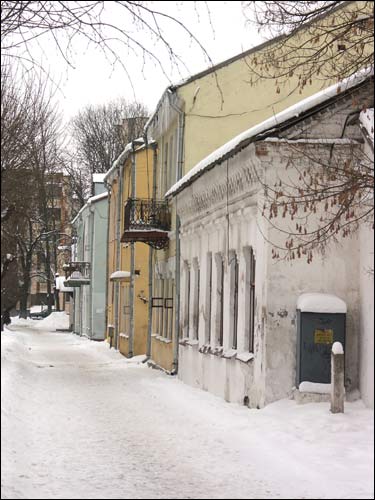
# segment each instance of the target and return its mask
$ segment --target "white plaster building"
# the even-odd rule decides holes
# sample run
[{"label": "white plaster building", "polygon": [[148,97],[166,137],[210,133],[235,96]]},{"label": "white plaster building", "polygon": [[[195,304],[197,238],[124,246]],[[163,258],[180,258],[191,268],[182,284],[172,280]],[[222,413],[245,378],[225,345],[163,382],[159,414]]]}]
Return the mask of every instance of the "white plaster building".
[{"label": "white plaster building", "polygon": [[[258,407],[291,395],[296,382],[297,320],[296,304],[300,294],[315,292],[334,294],[345,302],[347,307],[345,353],[346,392],[353,395],[360,386],[365,403],[373,406],[373,321],[373,296],[369,294],[373,279],[363,274],[373,258],[368,229],[361,229],[361,238],[345,238],[330,246],[324,254],[316,254],[309,265],[304,258],[288,261],[273,258],[272,250],[278,244],[284,247],[286,235],[272,226],[262,214],[264,197],[262,185],[274,186],[281,178],[283,182],[299,181],[296,175],[316,163],[316,159],[330,161],[333,154],[341,162],[364,151],[364,136],[359,125],[359,114],[362,106],[373,107],[373,77],[364,72],[311,97],[239,135],[204,159],[168,191],[166,197],[173,197],[176,210],[180,218],[181,256],[181,291],[179,365],[178,378],[191,385],[207,390],[230,401]],[[296,225],[289,216],[277,218],[279,229],[288,231],[289,224]],[[296,168],[288,170],[291,157]]]}]

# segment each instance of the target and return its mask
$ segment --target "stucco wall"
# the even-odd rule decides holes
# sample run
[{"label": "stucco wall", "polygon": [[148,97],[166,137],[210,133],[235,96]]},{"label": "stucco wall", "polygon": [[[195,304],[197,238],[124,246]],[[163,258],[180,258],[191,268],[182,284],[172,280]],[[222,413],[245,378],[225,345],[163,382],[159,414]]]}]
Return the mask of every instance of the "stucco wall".
[{"label": "stucco wall", "polygon": [[92,204],[93,214],[93,230],[92,267],[92,280],[91,282],[92,304],[91,308],[92,320],[91,338],[97,340],[104,340],[106,334],[105,329],[105,304],[106,269],[107,255],[107,235],[108,213],[108,198],[97,201]]},{"label": "stucco wall", "polygon": [[[360,287],[361,306],[360,313],[360,362],[359,385],[362,398],[366,405],[372,408],[374,407],[374,231],[371,227],[363,226],[360,231],[359,235],[360,249],[360,261],[359,265]],[[374,157],[373,152],[369,145],[365,143],[365,152],[372,162]]]},{"label": "stucco wall", "polygon": [[[197,257],[201,271],[199,326],[199,342],[193,341],[192,327],[193,291],[190,296],[189,330],[186,334],[186,321],[182,310],[182,327],[185,332],[180,348],[179,377],[185,382],[217,394],[229,401],[243,402],[247,396],[249,406],[262,406],[278,399],[290,396],[295,383],[297,338],[296,307],[298,296],[306,292],[332,293],[343,299],[348,306],[345,358],[345,381],[348,394],[358,387],[360,316],[359,247],[357,238],[340,239],[329,246],[324,254],[315,253],[312,263],[308,264],[304,258],[291,261],[272,259],[272,245],[284,244],[286,236],[280,230],[289,231],[290,218],[278,217],[278,232],[261,217],[262,192],[251,173],[253,166],[266,173],[265,183],[271,186],[285,174],[291,183],[294,175],[285,167],[289,154],[284,143],[263,143],[262,156],[258,157],[255,146],[250,146],[229,160],[211,170],[177,196],[177,202],[181,219],[181,276],[184,277],[184,262],[191,263]],[[205,259],[208,252],[220,252],[225,256],[224,297],[224,333],[223,354],[218,357],[211,351],[204,352],[205,336]],[[244,332],[244,279],[243,248],[253,246],[256,260],[256,297],[254,358],[243,364],[239,360]],[[235,250],[239,259],[239,312],[237,353],[231,353],[230,336],[230,303],[229,262],[231,250]],[[318,144],[313,146],[320,160],[329,155],[330,147]],[[302,166],[311,152],[311,146],[307,145],[309,153],[297,156]],[[338,146],[343,155],[350,154],[350,147]],[[182,283],[181,302],[183,308],[185,288]],[[225,360],[226,354],[234,357]],[[213,275],[213,291],[216,283]],[[213,305],[212,322],[215,313]]]}]

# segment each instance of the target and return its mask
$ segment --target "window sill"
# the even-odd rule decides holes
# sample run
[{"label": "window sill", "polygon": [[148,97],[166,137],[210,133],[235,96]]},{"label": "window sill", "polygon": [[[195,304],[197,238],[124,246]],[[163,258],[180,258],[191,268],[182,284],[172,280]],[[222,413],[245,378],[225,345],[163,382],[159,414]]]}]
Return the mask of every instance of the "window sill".
[{"label": "window sill", "polygon": [[223,348],[222,346],[218,346],[214,347],[206,344],[207,345],[204,345],[199,348],[199,352],[200,352],[204,354],[211,354],[217,356],[222,357],[223,353]]},{"label": "window sill", "polygon": [[254,360],[254,353],[244,352],[240,353],[239,352],[236,356],[236,359],[244,363],[249,363],[253,358]]},{"label": "window sill", "polygon": [[172,343],[172,340],[161,336],[156,334],[152,334],[152,336],[154,339],[164,343],[168,344]]},{"label": "window sill", "polygon": [[236,349],[232,349],[224,351],[222,346],[215,347],[205,344],[207,345],[203,345],[199,348],[199,352],[203,354],[210,354],[227,359],[235,359],[244,363],[249,363],[254,357],[254,353],[242,352],[238,353]]},{"label": "window sill", "polygon": [[180,346],[181,345],[186,346],[191,346],[196,347],[199,345],[199,341],[198,340],[194,340],[189,338],[184,338],[179,341]]},{"label": "window sill", "polygon": [[237,351],[235,349],[231,349],[227,351],[225,351],[222,353],[222,357],[227,359],[231,359],[237,356]]}]

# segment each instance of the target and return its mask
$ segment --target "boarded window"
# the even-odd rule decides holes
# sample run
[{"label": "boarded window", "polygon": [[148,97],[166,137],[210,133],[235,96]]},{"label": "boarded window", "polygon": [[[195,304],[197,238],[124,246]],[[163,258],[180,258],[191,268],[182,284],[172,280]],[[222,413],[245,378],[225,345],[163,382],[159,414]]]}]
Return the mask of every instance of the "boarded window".
[{"label": "boarded window", "polygon": [[216,342],[219,346],[223,346],[223,330],[224,308],[224,263],[222,255],[219,253],[215,255],[217,279],[216,300],[216,308],[215,331],[215,336]]},{"label": "boarded window", "polygon": [[246,341],[249,351],[250,352],[254,352],[254,340],[255,318],[255,275],[256,263],[253,249],[254,248],[250,247],[245,248],[246,268],[246,292],[245,323],[245,329]]},{"label": "boarded window", "polygon": [[212,298],[212,253],[208,253],[207,256],[206,280],[206,305],[205,328],[205,343],[208,344],[211,342],[211,320]]},{"label": "boarded window", "polygon": [[193,315],[193,337],[196,341],[199,337],[199,318],[200,296],[200,270],[198,260],[194,258],[194,292]]},{"label": "boarded window", "polygon": [[230,321],[231,319],[230,330],[231,346],[233,349],[237,349],[237,341],[238,319],[238,296],[239,274],[239,267],[236,253],[231,251],[229,263],[230,271]]}]

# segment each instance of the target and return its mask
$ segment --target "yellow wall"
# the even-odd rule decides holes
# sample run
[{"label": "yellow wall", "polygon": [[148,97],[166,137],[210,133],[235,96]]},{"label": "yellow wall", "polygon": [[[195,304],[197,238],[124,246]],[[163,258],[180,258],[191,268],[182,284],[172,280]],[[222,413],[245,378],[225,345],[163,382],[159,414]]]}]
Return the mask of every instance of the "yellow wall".
[{"label": "yellow wall", "polygon": [[[185,161],[184,168],[185,174],[203,158],[243,131],[261,122],[301,100],[336,82],[338,80],[326,79],[324,67],[302,89],[294,91],[298,83],[298,74],[281,78],[277,82],[272,78],[262,78],[258,83],[250,84],[251,75],[250,68],[259,71],[259,63],[263,52],[271,50],[269,45],[261,50],[231,63],[210,74],[197,79],[178,88],[177,92],[185,104]],[[279,52],[291,51],[294,58],[298,54],[303,57],[313,45],[311,41],[320,31],[310,28],[295,35]],[[358,10],[360,6],[364,6],[365,2],[354,2],[334,14],[336,27],[339,23],[339,17],[344,23],[348,23],[348,11]],[[336,57],[340,39],[336,29],[333,34],[338,40],[331,44]],[[335,70],[330,66],[332,58],[326,65],[327,74],[332,75]],[[325,37],[321,35],[319,41],[313,42],[316,48],[325,42]],[[319,21],[326,26],[330,26],[332,17]],[[362,36],[352,33],[349,41],[354,45],[355,36]],[[369,13],[373,8],[368,1],[366,8]],[[280,42],[271,45],[281,47]],[[305,53],[301,48],[305,42]],[[373,45],[367,48],[373,52]],[[273,75],[271,63],[270,75]],[[341,41],[345,43],[345,38]]]},{"label": "yellow wall", "polygon": [[[134,326],[133,355],[146,354],[147,346],[148,318],[148,303],[149,295],[148,291],[149,275],[149,268],[148,264],[149,252],[149,246],[144,243],[135,243],[135,269],[140,271],[140,275],[135,278],[134,297]],[[141,149],[136,152],[136,187],[135,198],[151,198],[152,194],[152,186],[153,182],[152,171],[153,152],[150,150]],[[123,197],[124,203],[131,195],[131,158],[129,157],[125,164],[123,190]],[[130,271],[131,267],[131,244],[121,244],[121,270]],[[125,355],[129,355],[129,344],[126,338],[120,337],[120,351]],[[124,297],[120,296],[120,311],[123,311],[124,304]],[[144,302],[141,298],[146,298],[147,302]],[[121,227],[123,227],[123,218],[121,222]],[[122,209],[122,218],[124,212]]]},{"label": "yellow wall", "polygon": [[[215,73],[203,74],[177,88],[177,93],[182,102],[182,108],[185,114],[184,149],[184,160],[183,173],[185,174],[201,160],[235,136],[327,86],[335,82],[326,78],[321,79],[318,75],[310,81],[301,89],[295,90],[298,85],[298,74],[290,75],[276,83],[273,78],[263,79],[258,83],[250,84],[250,69],[256,67],[263,51],[276,48],[276,41],[234,61],[226,63],[216,69]],[[173,183],[171,177],[167,176],[168,182],[165,182],[166,142],[169,146],[177,135],[178,121],[174,117],[160,137],[154,137],[158,143],[157,177],[158,197],[162,200],[166,191]],[[155,362],[167,370],[172,360],[172,343],[166,345],[153,336],[152,343],[152,356]],[[294,44],[293,57],[297,52],[302,58],[303,54],[301,47],[306,40],[311,38],[312,32],[309,27],[309,31],[300,31],[288,45],[287,51]],[[171,240],[167,251],[156,251],[154,261],[161,263],[175,256],[175,240]],[[343,10],[334,14],[336,21],[338,16],[346,16],[345,10],[357,9],[359,4],[364,5],[364,2],[356,2],[345,6]],[[176,144],[174,142],[174,170],[177,163]],[[175,231],[175,214],[172,213],[172,231]],[[330,25],[332,17],[319,22]],[[159,113],[158,118],[162,122],[162,108]],[[337,50],[336,42],[332,49]],[[372,10],[370,4],[367,10]]]},{"label": "yellow wall", "polygon": [[[140,276],[135,278],[134,301],[134,326],[133,355],[145,354],[147,345],[148,305],[148,265],[149,247],[142,243],[135,243],[135,269],[140,271]],[[112,190],[110,198],[108,255],[109,263],[109,276],[116,270],[130,271],[130,264],[131,246],[121,243],[117,240],[116,229],[118,205],[119,201],[118,192],[119,180],[117,171],[111,181],[112,185]],[[151,150],[139,149],[136,153],[136,191],[135,196],[139,198],[147,198],[151,196],[152,186],[152,158],[153,154]],[[123,232],[124,203],[131,195],[131,155],[125,161],[123,172],[123,182],[121,212],[121,223],[120,236]],[[120,283],[119,288],[119,334],[127,334],[128,332],[122,331],[125,324],[124,319],[124,311],[125,301],[124,286],[129,286],[129,283]],[[108,281],[108,325],[115,325],[114,289],[116,285]],[[129,355],[129,343],[126,337],[119,335],[119,351],[125,355]],[[116,269],[116,251],[120,244],[120,266]],[[139,296],[146,298],[147,302],[142,301]]]}]

